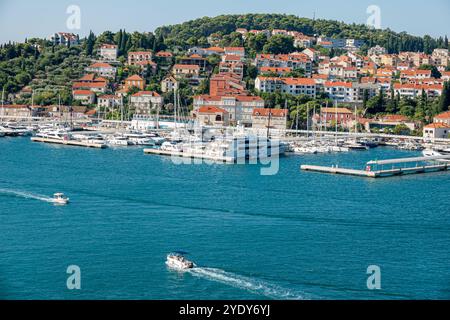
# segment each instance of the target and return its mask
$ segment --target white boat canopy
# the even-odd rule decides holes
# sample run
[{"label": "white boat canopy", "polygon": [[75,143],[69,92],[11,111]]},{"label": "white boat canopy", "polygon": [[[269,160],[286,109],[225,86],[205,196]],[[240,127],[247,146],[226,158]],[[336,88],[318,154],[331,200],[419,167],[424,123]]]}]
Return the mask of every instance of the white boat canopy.
[{"label": "white boat canopy", "polygon": [[402,158],[397,159],[381,160],[368,161],[367,165],[386,165],[390,164],[407,163],[415,162],[430,161],[437,161],[446,159],[450,159],[450,155],[440,155],[438,156],[422,157]]}]

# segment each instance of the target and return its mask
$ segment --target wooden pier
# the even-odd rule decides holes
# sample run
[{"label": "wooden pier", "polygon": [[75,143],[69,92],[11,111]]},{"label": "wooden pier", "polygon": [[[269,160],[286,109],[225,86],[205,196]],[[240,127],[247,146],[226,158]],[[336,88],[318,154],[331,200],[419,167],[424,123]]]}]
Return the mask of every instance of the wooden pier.
[{"label": "wooden pier", "polygon": [[[444,171],[448,171],[450,166],[450,156],[434,156],[432,157],[426,157],[406,158],[375,161],[371,161],[366,164],[366,170],[362,170],[343,168],[336,166],[331,167],[310,165],[302,165],[300,170],[334,174],[348,175],[371,178],[375,178],[390,177],[411,174],[417,174]],[[411,163],[416,163],[416,166],[407,166]],[[396,166],[404,164],[401,168]],[[385,166],[391,166],[388,168]]]},{"label": "wooden pier", "polygon": [[214,161],[214,162],[231,163],[229,164],[235,163],[235,159],[231,157],[221,157],[213,156],[202,154],[198,154],[182,152],[174,151],[167,151],[159,149],[154,149],[150,148],[148,149],[144,149],[144,153],[147,154],[157,155],[164,156],[170,156],[184,158],[196,159]]},{"label": "wooden pier", "polygon": [[93,143],[84,141],[70,140],[55,139],[51,138],[36,137],[32,137],[30,141],[36,142],[65,145],[70,146],[88,147],[91,148],[98,148],[103,149],[101,148],[106,148],[106,144]]}]

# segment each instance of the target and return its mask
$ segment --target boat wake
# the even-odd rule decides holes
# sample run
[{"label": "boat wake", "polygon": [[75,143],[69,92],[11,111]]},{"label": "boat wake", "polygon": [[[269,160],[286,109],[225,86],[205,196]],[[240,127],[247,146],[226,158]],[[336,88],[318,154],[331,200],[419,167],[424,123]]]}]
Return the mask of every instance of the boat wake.
[{"label": "boat wake", "polygon": [[305,294],[297,292],[263,281],[247,277],[224,271],[224,270],[213,268],[202,268],[199,267],[188,270],[192,275],[205,278],[209,280],[215,281],[232,286],[237,288],[246,290],[255,294],[262,295],[273,299],[288,300],[307,300],[308,298]]},{"label": "boat wake", "polygon": [[0,187],[0,194],[7,195],[24,198],[28,199],[32,199],[46,202],[53,203],[54,202],[52,198],[47,196],[32,193],[28,192],[21,191],[9,189],[1,189]]}]

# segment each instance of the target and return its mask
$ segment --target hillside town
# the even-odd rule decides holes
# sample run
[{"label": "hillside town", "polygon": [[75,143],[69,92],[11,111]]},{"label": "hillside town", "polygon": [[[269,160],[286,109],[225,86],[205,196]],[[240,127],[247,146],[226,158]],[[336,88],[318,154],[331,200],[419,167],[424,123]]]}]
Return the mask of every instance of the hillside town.
[{"label": "hillside town", "polygon": [[[33,100],[35,93],[32,86],[25,86],[18,93],[5,97],[3,92],[0,116],[24,118],[31,117],[63,117],[86,118],[108,120],[154,119],[156,115],[173,115],[174,100],[182,88],[188,88],[192,95],[186,94],[180,101],[186,117],[202,125],[213,126],[240,126],[265,129],[269,127],[280,130],[305,128],[306,125],[322,125],[325,129],[338,127],[343,131],[358,130],[362,131],[422,135],[432,138],[447,138],[450,130],[450,114],[447,105],[432,114],[424,110],[421,117],[405,114],[406,107],[414,100],[414,105],[448,103],[450,94],[449,50],[437,48],[430,55],[423,52],[401,52],[390,55],[386,49],[378,45],[369,48],[366,55],[359,50],[366,44],[360,39],[339,39],[306,35],[296,31],[276,29],[270,30],[250,30],[239,28],[235,31],[244,41],[250,36],[261,35],[268,39],[281,36],[292,40],[293,52],[283,53],[268,53],[258,52],[253,56],[249,55],[244,46],[217,46],[218,41],[212,34],[208,39],[209,47],[192,46],[185,50],[151,50],[129,51],[123,57],[119,57],[119,45],[115,43],[102,43],[94,50],[90,64],[83,68],[83,75],[71,82],[71,105],[55,105],[35,104]],[[81,43],[78,35],[60,32],[48,37],[54,46],[79,47]],[[29,104],[14,103],[24,97],[28,97]],[[274,97],[286,101],[273,104]]]}]

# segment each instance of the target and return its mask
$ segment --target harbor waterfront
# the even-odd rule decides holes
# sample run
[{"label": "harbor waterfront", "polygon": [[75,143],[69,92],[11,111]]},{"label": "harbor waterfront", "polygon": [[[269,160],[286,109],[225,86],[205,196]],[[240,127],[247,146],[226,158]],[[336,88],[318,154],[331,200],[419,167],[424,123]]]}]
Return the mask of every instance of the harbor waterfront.
[{"label": "harbor waterfront", "polygon": [[[142,147],[96,149],[56,144],[33,143],[28,137],[0,138],[0,244],[0,298],[5,299],[450,299],[450,250],[450,212],[448,205],[450,174],[443,172],[378,179],[369,179],[351,176],[321,174],[299,170],[301,165],[334,166],[364,169],[364,164],[372,160],[420,157],[422,152],[379,147],[365,151],[281,156],[277,175],[261,176],[259,165],[190,164],[177,166],[169,157],[145,155]],[[198,267],[184,273],[170,271],[164,263],[168,252],[185,251]],[[81,290],[69,291],[66,286],[67,268],[72,264],[81,268]],[[373,264],[381,268],[381,290],[368,290],[367,285],[367,268]],[[67,206],[54,206],[50,201],[54,192],[63,192],[72,202]]]}]

